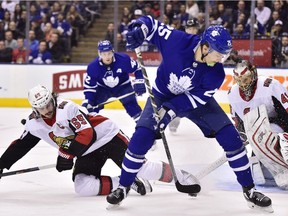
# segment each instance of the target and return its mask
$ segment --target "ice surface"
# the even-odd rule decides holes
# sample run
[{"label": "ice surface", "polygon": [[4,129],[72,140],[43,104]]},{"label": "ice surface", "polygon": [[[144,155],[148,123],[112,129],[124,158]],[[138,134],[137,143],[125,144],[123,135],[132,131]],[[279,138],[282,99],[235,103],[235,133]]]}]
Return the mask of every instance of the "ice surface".
[{"label": "ice surface", "polygon": [[[105,196],[91,197],[80,197],[75,194],[70,171],[59,173],[54,168],[6,177],[0,179],[0,216],[68,216],[76,216],[80,215],[91,216],[111,216],[115,215],[120,216],[157,216],[180,216],[184,215],[203,216],[216,216],[231,215],[235,216],[264,215],[269,214],[253,210],[248,208],[233,172],[229,169],[226,163],[201,181],[202,191],[197,198],[193,198],[176,190],[173,184],[164,184],[152,181],[153,192],[145,196],[141,196],[132,191],[128,197],[117,210],[106,211],[107,204]],[[174,136],[167,130],[166,134],[173,161],[176,166],[187,170],[195,174],[206,165],[221,157],[222,151],[214,139],[206,139],[195,125],[183,118],[178,131]],[[22,118],[26,118],[31,110],[23,108],[0,108],[0,154],[2,154],[11,142],[22,134],[23,128],[20,122]],[[41,141],[35,148],[13,166],[10,171],[14,170],[56,163],[57,150]],[[287,192],[274,188],[257,187],[272,199],[275,216],[288,216],[287,197]],[[114,120],[127,135],[131,136],[134,131],[134,123],[123,110],[104,110],[100,113]],[[155,151],[150,151],[147,156],[152,161],[162,160],[168,162],[161,140],[158,140]],[[120,170],[108,160],[102,172],[113,176],[120,175]]]}]

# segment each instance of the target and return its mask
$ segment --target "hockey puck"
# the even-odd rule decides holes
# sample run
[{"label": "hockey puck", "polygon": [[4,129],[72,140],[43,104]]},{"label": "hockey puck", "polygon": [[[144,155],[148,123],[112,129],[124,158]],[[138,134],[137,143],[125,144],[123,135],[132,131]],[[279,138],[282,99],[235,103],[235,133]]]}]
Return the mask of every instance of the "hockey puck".
[{"label": "hockey puck", "polygon": [[197,193],[189,193],[187,194],[191,197],[197,197]]},{"label": "hockey puck", "polygon": [[25,125],[26,123],[26,119],[22,119],[21,122],[22,125]]}]

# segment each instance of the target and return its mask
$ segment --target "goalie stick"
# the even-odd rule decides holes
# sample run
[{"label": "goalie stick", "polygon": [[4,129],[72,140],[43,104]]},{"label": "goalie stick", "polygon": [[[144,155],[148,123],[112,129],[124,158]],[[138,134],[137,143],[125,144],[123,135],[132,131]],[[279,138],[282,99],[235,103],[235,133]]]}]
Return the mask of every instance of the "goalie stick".
[{"label": "goalie stick", "polygon": [[18,170],[9,172],[7,172],[0,174],[0,178],[13,175],[21,174],[31,172],[47,169],[53,168],[57,165],[53,164],[49,164],[51,165],[46,165],[42,166],[34,167]]},{"label": "goalie stick", "polygon": [[[183,185],[179,183],[176,173],[174,165],[172,159],[167,140],[164,131],[160,131],[166,154],[171,168],[175,185],[178,191],[184,193],[199,193],[201,189],[201,187],[198,183],[191,185]],[[149,95],[153,109],[154,113],[159,120],[159,116],[158,112],[157,107],[150,83],[145,67],[143,61],[142,55],[140,50],[139,47],[135,49],[136,56],[142,71],[145,82]]]}]

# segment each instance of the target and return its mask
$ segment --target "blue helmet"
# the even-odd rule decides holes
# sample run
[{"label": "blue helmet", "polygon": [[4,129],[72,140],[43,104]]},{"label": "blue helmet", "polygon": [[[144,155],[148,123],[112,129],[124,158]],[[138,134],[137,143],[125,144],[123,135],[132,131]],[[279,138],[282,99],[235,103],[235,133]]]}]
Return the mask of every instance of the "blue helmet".
[{"label": "blue helmet", "polygon": [[227,29],[220,25],[213,25],[209,27],[203,32],[201,40],[201,44],[209,43],[208,44],[211,51],[214,50],[222,54],[228,54],[231,52],[232,48],[232,39],[230,34]]},{"label": "blue helmet", "polygon": [[98,51],[100,52],[104,52],[108,51],[113,50],[113,47],[110,41],[106,40],[102,40],[104,41],[99,41],[98,44]]}]

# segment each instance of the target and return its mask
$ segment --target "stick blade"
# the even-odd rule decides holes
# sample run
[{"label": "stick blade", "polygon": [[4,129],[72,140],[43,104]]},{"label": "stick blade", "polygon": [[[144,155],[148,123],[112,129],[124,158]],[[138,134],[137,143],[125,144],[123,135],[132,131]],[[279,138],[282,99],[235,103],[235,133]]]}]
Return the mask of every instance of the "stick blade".
[{"label": "stick blade", "polygon": [[201,190],[201,186],[199,184],[185,185],[181,185],[178,180],[175,184],[178,191],[184,193],[192,194],[199,193]]}]

